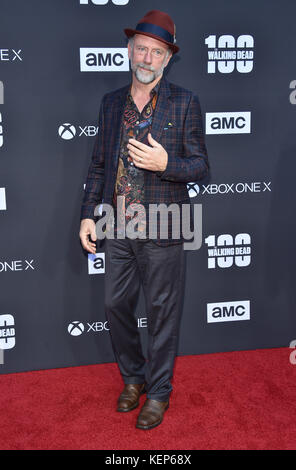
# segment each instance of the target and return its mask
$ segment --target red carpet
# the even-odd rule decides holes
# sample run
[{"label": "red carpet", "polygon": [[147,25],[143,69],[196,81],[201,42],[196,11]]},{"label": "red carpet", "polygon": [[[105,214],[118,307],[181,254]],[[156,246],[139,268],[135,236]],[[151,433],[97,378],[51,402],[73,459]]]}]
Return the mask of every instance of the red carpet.
[{"label": "red carpet", "polygon": [[[115,412],[117,398],[122,389],[122,381],[116,364],[108,364],[1,375],[1,408],[0,449],[90,449],[127,450],[133,449],[162,450],[228,449],[296,449],[296,366],[289,363],[290,348],[249,351],[177,357],[170,406],[161,425],[149,431],[135,429],[136,418],[140,408],[128,413]],[[141,404],[146,399],[142,395]]]}]

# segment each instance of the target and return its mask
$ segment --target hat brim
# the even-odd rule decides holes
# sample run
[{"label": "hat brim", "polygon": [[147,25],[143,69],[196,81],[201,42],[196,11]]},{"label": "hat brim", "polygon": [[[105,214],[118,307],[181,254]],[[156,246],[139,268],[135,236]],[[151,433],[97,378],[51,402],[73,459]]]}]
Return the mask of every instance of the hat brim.
[{"label": "hat brim", "polygon": [[173,53],[174,54],[178,52],[179,51],[179,47],[168,42],[158,36],[151,33],[139,31],[127,28],[128,29],[124,29],[124,31],[127,37],[129,38],[135,35],[136,34],[144,35],[150,37],[151,37],[159,41],[164,43],[169,46]]}]

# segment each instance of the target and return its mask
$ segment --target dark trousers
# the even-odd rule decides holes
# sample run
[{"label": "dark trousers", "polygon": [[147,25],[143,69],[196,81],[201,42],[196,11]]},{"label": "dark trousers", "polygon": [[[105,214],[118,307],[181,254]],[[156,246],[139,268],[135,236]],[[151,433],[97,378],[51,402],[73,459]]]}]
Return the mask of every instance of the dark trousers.
[{"label": "dark trousers", "polygon": [[[153,399],[161,401],[167,401],[172,390],[171,379],[173,375],[174,360],[177,348],[178,336],[183,300],[183,290],[185,255],[182,243],[165,247],[157,245],[151,240],[111,239],[105,238],[106,269],[105,276],[105,307],[114,353],[123,379],[125,384],[146,382],[147,397]],[[148,334],[148,347],[146,360],[143,354],[135,311],[138,301],[141,284],[144,292]]]}]

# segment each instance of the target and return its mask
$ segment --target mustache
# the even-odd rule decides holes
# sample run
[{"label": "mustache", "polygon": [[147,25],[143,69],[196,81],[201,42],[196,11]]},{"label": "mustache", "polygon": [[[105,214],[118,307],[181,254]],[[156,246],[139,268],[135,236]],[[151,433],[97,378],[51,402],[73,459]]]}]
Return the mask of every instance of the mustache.
[{"label": "mustache", "polygon": [[142,63],[138,63],[137,66],[138,69],[140,67],[152,72],[155,72],[155,68],[153,66],[149,66]]}]

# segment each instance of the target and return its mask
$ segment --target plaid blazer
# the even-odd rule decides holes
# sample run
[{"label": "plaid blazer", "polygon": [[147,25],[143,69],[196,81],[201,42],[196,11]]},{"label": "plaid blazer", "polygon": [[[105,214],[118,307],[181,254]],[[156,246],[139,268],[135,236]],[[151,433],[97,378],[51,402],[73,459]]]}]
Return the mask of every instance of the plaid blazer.
[{"label": "plaid blazer", "polygon": [[[191,204],[186,183],[198,181],[206,176],[209,169],[209,165],[203,130],[201,111],[198,97],[191,92],[169,82],[162,76],[160,83],[157,102],[154,112],[151,131],[152,137],[164,147],[168,154],[167,168],[162,172],[144,169],[145,201],[148,210],[149,204],[157,204],[164,203],[168,205],[176,202],[181,209],[181,204]],[[113,195],[116,179],[119,153],[121,121],[127,94],[130,84],[104,96],[101,103],[98,124],[98,133],[95,140],[91,161],[89,167],[84,195],[81,210],[81,219],[90,218],[97,222],[99,217],[95,214],[95,208],[102,202],[112,204]],[[156,239],[151,239],[159,245],[166,246],[184,241],[180,228],[181,237],[177,239],[171,239],[171,220],[169,216],[168,238],[159,238],[159,226]],[[192,217],[192,211],[189,225],[193,230]],[[147,234],[149,234],[149,222],[147,216]]]}]

